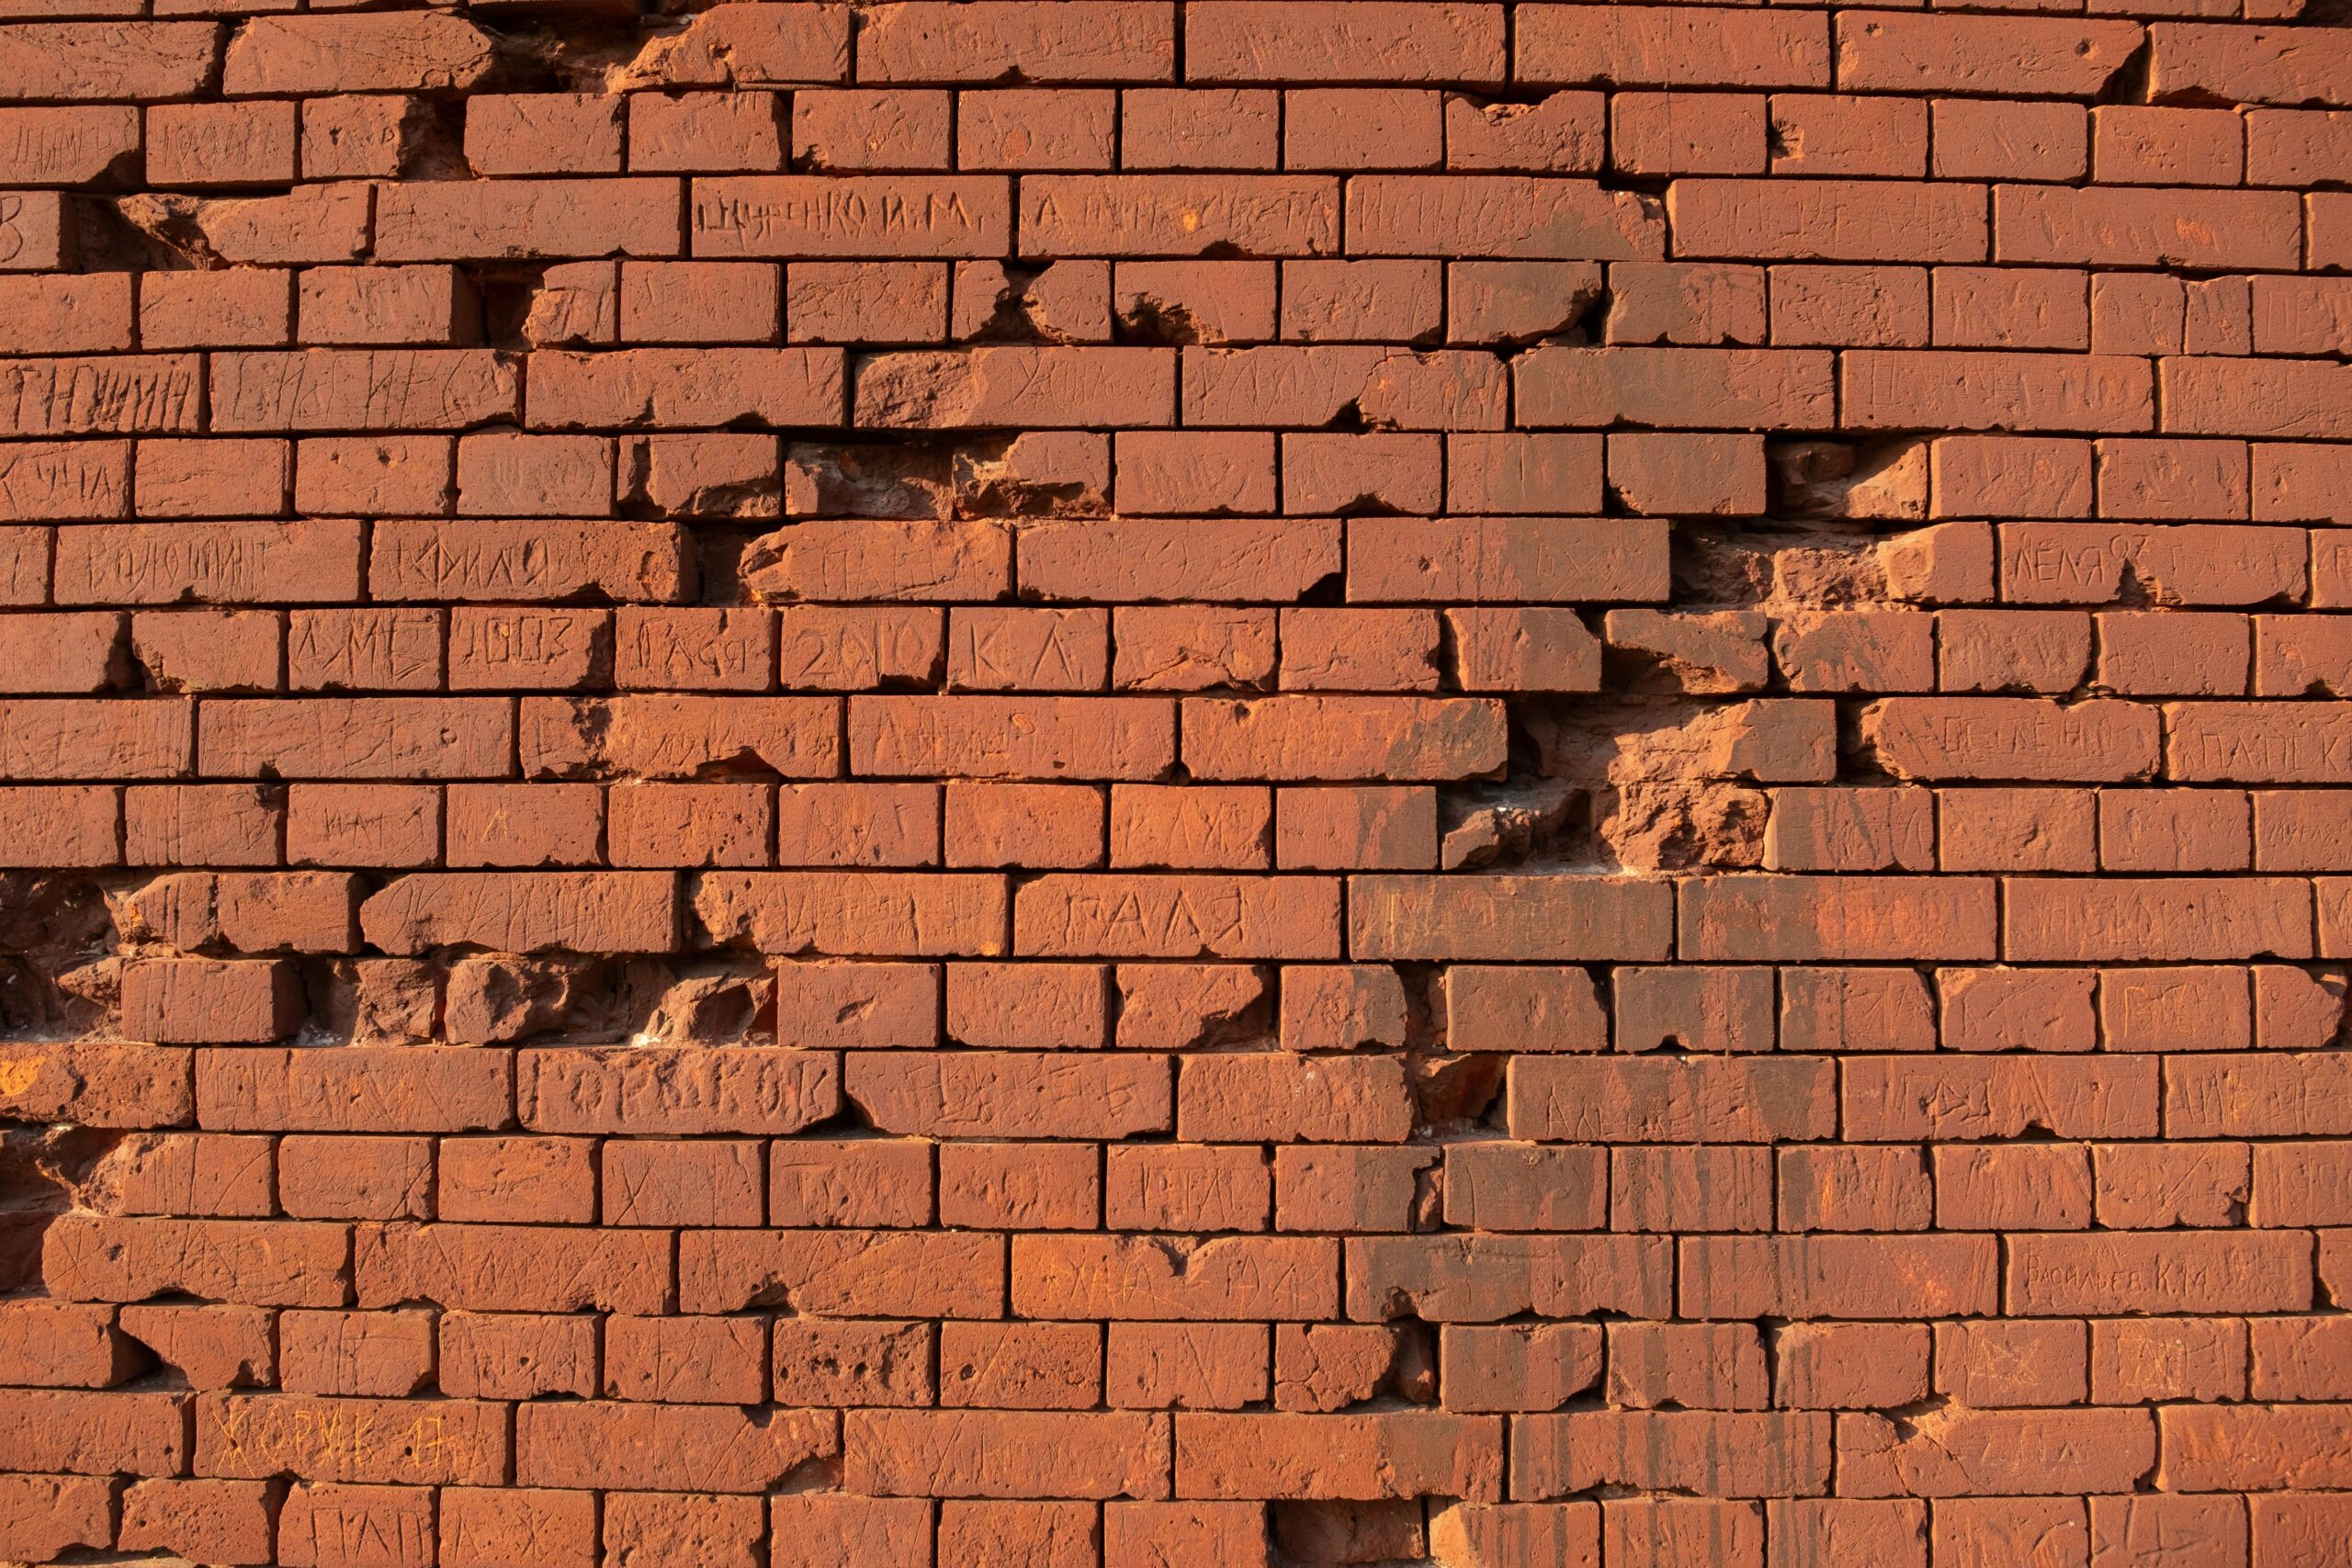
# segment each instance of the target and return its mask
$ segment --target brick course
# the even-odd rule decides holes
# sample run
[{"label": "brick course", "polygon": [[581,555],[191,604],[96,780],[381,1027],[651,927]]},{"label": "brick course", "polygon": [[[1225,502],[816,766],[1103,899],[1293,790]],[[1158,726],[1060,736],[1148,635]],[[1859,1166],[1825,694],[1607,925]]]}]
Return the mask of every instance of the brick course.
[{"label": "brick course", "polygon": [[337,7],[0,2],[0,1562],[169,1561],[289,1568],[2341,1568],[2352,1556],[2352,34],[2335,0],[1896,9],[1418,0],[1017,0]]}]

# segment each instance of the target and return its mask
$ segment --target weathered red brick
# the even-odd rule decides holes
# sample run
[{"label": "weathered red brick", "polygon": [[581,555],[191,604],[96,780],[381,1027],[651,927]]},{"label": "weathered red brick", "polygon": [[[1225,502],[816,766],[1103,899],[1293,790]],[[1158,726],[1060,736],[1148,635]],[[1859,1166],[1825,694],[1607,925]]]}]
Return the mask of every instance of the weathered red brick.
[{"label": "weathered red brick", "polygon": [[1091,1568],[1392,1560],[1477,1564],[2335,1564],[2352,1275],[2352,1069],[2338,1051],[2352,940],[2352,638],[2344,353],[2352,344],[2346,71],[2321,14],[2215,17],[1400,0],[724,4],[641,19],[319,9],[216,18],[50,0],[0,32],[0,1117],[27,1192],[0,1220],[0,1557],[161,1555],[253,1568],[790,1568],[842,1561]]}]

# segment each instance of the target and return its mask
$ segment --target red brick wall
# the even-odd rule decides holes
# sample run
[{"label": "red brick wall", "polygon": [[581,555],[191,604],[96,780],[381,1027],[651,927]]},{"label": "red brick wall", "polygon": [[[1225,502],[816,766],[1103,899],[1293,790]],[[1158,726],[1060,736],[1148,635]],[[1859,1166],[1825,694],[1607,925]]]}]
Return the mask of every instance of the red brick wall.
[{"label": "red brick wall", "polygon": [[293,1568],[1255,1568],[1428,1560],[1447,1568],[2340,1568],[2352,1562],[2352,35],[2341,0],[1905,10],[1585,4],[741,4],[641,19],[627,3],[281,12],[233,0],[0,0],[0,1561],[124,1555]]}]

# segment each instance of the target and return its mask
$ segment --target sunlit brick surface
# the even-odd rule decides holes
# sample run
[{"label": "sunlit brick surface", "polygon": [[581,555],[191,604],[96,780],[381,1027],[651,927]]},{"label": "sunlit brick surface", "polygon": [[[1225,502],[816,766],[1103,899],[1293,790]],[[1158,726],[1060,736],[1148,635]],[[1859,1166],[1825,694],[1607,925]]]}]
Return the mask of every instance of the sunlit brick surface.
[{"label": "sunlit brick surface", "polygon": [[0,0],[0,1561],[359,1568],[2278,1568],[2352,1565],[2352,14],[2340,0],[1929,7],[1120,0],[638,7],[587,0],[375,9],[224,0]]}]

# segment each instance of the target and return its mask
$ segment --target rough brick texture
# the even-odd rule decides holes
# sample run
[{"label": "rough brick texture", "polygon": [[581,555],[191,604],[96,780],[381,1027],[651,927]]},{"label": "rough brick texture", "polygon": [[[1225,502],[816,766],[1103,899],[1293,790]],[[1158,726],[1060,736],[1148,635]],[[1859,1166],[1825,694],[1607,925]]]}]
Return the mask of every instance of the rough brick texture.
[{"label": "rough brick texture", "polygon": [[1253,0],[763,3],[0,0],[0,1563],[133,1560],[319,1568],[2346,1568],[2352,1526],[2352,11],[2335,0],[2002,0],[1962,7]]}]

